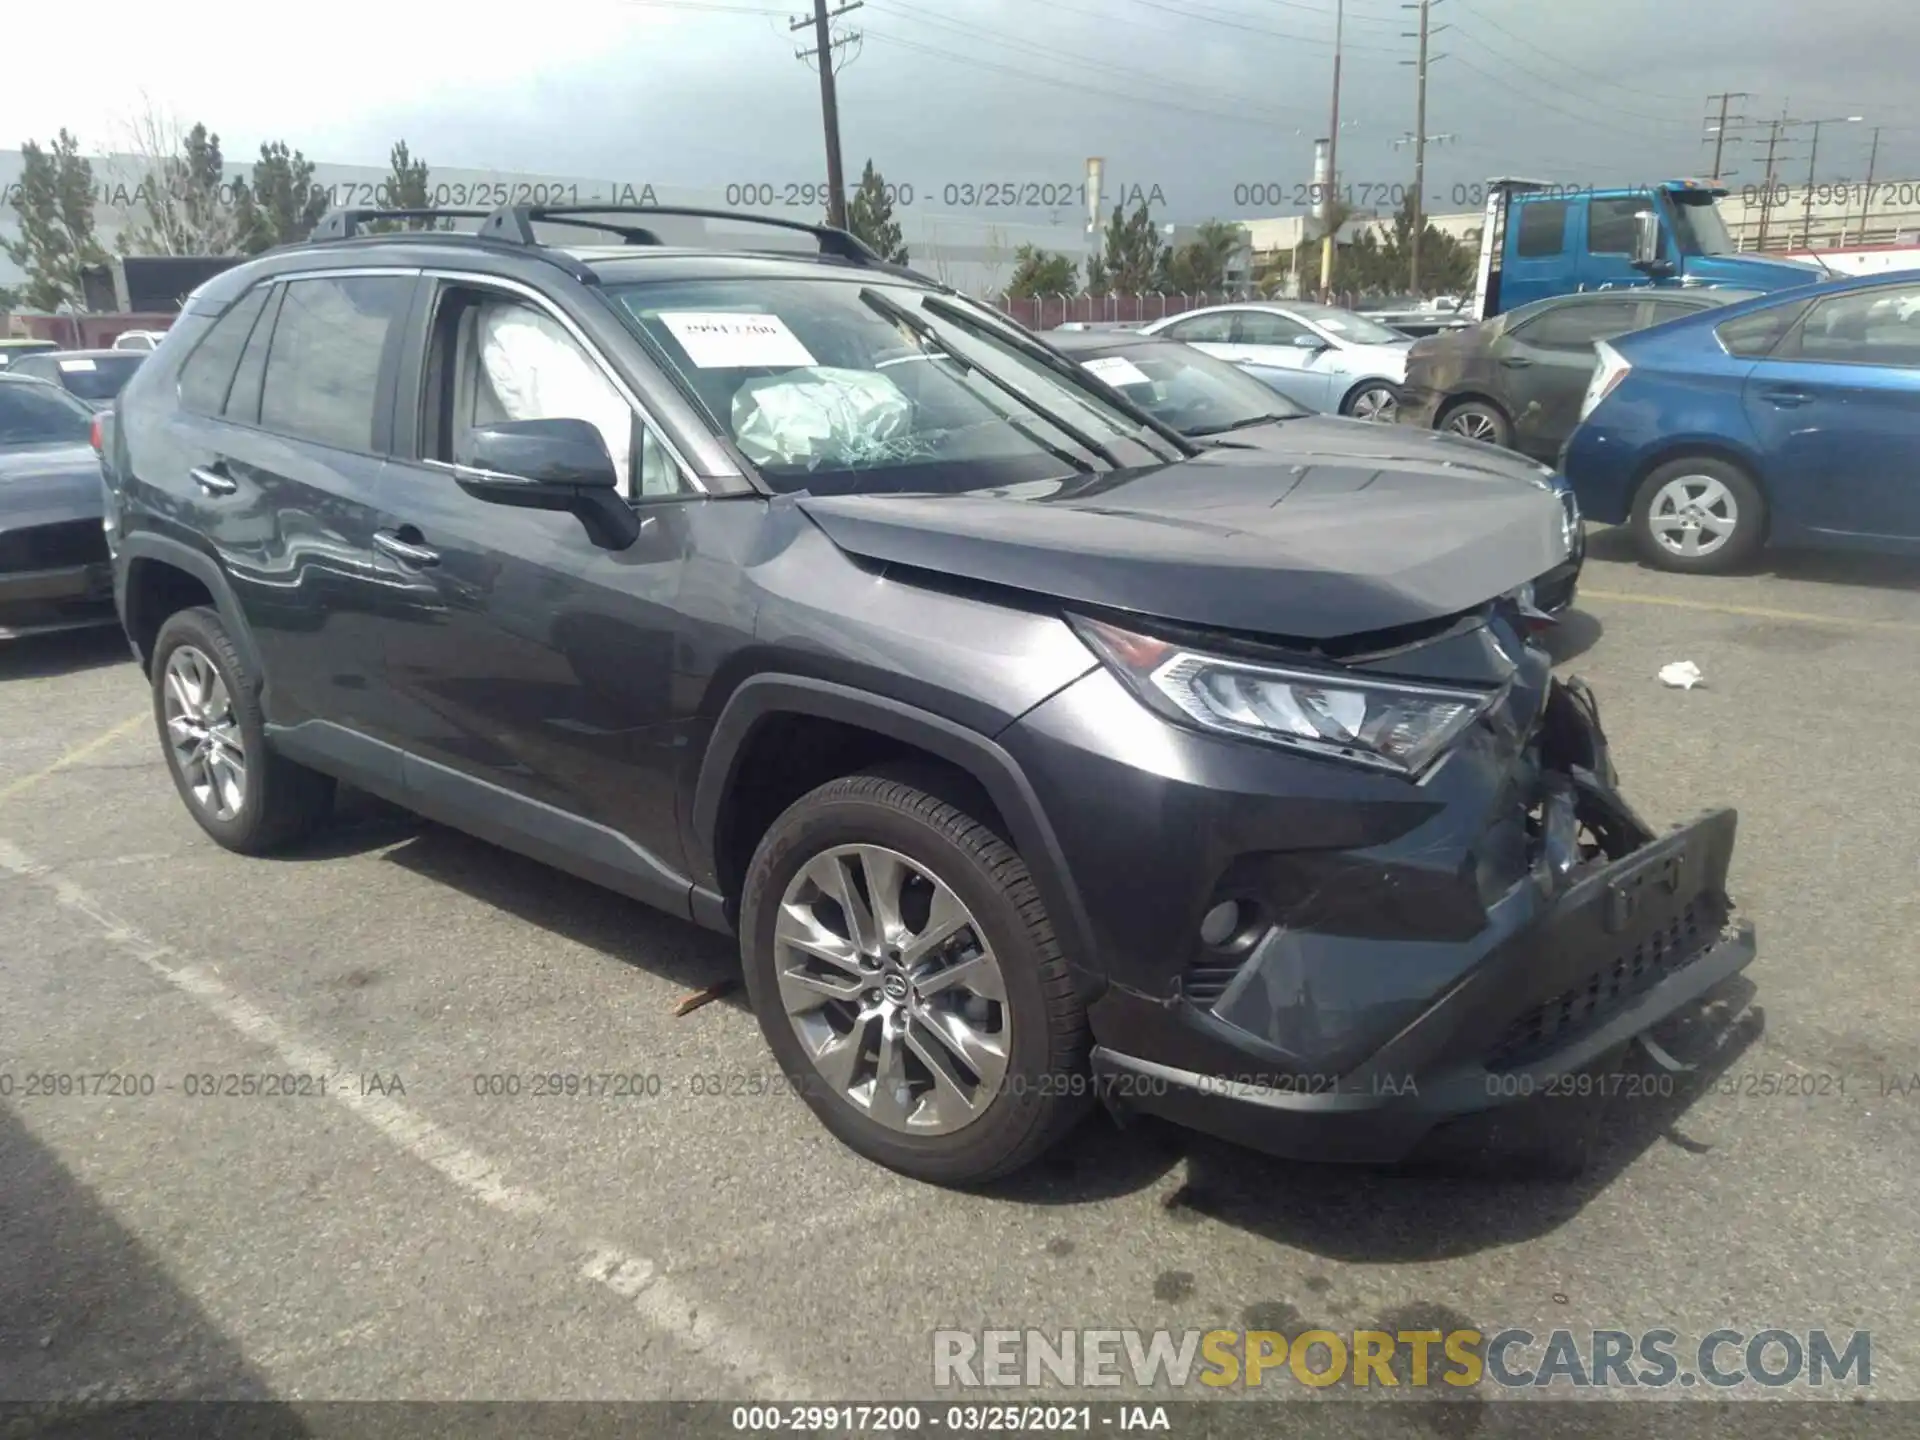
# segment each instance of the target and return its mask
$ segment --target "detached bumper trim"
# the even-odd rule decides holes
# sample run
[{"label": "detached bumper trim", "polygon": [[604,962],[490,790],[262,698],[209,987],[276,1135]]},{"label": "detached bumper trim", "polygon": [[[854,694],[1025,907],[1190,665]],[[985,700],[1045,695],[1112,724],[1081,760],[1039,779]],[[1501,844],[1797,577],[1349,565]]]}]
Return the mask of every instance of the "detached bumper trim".
[{"label": "detached bumper trim", "polygon": [[1244,1079],[1206,1075],[1096,1046],[1090,1059],[1108,1104],[1121,1111],[1151,1114],[1286,1158],[1389,1164],[1406,1158],[1435,1129],[1452,1120],[1525,1102],[1550,1081],[1588,1068],[1748,965],[1757,953],[1753,926],[1741,922],[1720,934],[1686,964],[1598,1026],[1524,1068],[1493,1072],[1474,1064],[1435,1074],[1395,1076],[1373,1067],[1343,1076],[1281,1076]]}]

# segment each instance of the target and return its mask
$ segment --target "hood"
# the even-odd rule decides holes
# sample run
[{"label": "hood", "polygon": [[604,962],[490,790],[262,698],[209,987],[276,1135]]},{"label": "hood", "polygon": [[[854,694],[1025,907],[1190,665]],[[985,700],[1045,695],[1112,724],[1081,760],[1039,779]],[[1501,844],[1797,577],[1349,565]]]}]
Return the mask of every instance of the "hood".
[{"label": "hood", "polygon": [[0,531],[77,519],[97,519],[103,516],[104,494],[100,459],[88,443],[0,447]]},{"label": "hood", "polygon": [[1685,271],[1690,278],[1706,282],[1740,286],[1765,291],[1781,290],[1834,277],[1834,273],[1815,261],[1738,254],[1688,258]]},{"label": "hood", "polygon": [[1412,625],[1471,610],[1537,577],[1567,558],[1560,506],[1540,469],[1478,445],[1391,426],[1325,419],[1302,419],[1233,437],[1242,443],[1167,466],[1101,473],[1003,490],[934,496],[798,497],[797,503],[840,548],[855,556],[1196,626],[1318,642]]}]

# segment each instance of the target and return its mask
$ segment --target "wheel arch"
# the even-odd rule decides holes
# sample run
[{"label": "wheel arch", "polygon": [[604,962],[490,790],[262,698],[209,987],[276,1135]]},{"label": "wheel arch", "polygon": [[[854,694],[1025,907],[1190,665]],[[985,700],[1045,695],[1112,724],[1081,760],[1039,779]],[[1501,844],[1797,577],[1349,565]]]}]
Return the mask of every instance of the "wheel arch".
[{"label": "wheel arch", "polygon": [[1364,390],[1377,386],[1383,386],[1392,392],[1397,403],[1403,392],[1403,383],[1383,374],[1372,374],[1355,379],[1343,393],[1338,408],[1338,413],[1344,416],[1350,415],[1352,403]]},{"label": "wheel arch", "polygon": [[[696,885],[696,909],[719,907],[722,915],[703,917],[733,929],[746,866],[765,829],[792,798],[839,775],[873,768],[934,765],[959,779],[961,804],[969,787],[992,808],[981,820],[998,823],[1026,864],[1071,962],[1084,966],[1090,957],[1090,926],[1056,836],[1033,789],[1011,755],[992,738],[927,710],[835,683],[796,675],[751,676],[736,689],[717,719],[696,780],[689,817],[687,847]],[[844,755],[859,762],[851,769],[826,766],[786,776],[775,797],[802,786],[769,815],[767,800],[755,801],[756,757],[783,723],[809,728],[813,737],[854,737]]]},{"label": "wheel arch", "polygon": [[143,671],[150,673],[153,641],[168,616],[193,604],[210,604],[216,611],[251,674],[264,678],[255,641],[229,583],[212,558],[184,543],[165,536],[142,532],[124,536],[117,565],[121,620]]},{"label": "wheel arch", "polygon": [[1448,395],[1435,413],[1434,429],[1443,428],[1446,421],[1454,412],[1468,404],[1484,405],[1496,411],[1503,419],[1511,432],[1514,426],[1514,418],[1509,408],[1492,395],[1475,390],[1469,390]]}]

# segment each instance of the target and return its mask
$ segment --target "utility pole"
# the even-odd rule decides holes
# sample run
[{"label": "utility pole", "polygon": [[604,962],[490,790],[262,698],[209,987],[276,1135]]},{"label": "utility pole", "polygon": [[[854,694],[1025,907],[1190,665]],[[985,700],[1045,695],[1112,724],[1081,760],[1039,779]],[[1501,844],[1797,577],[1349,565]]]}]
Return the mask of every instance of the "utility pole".
[{"label": "utility pole", "polygon": [[1729,107],[1733,100],[1751,98],[1747,92],[1725,92],[1716,96],[1710,95],[1708,101],[1719,100],[1718,123],[1711,128],[1715,138],[1714,156],[1711,174],[1716,185],[1722,177],[1722,161],[1729,120]]},{"label": "utility pole", "polygon": [[[1336,30],[1334,51],[1326,187],[1320,198],[1324,217],[1331,218],[1335,213],[1334,198],[1337,194],[1337,144],[1340,127],[1340,95],[1344,16],[1344,0],[1336,0]],[[1323,301],[1330,291],[1336,242],[1335,227],[1328,227],[1322,241],[1320,289]]]},{"label": "utility pole", "polygon": [[844,0],[834,11],[827,10],[828,0],[814,0],[812,17],[799,17],[790,22],[790,30],[797,32],[811,25],[815,39],[814,48],[795,52],[799,59],[817,55],[826,156],[828,196],[828,225],[843,229],[846,225],[846,197],[840,138],[833,55],[835,42],[830,31],[830,21],[861,7],[865,0]]},{"label": "utility pole", "polygon": [[1430,11],[1433,0],[1417,0],[1417,4],[1403,4],[1402,9],[1417,9],[1419,13],[1419,28],[1417,32],[1406,32],[1406,39],[1418,35],[1418,57],[1415,63],[1417,84],[1414,185],[1411,200],[1411,236],[1409,293],[1417,298],[1420,293],[1420,262],[1422,234],[1425,226],[1424,209],[1424,157],[1427,140],[1426,125],[1427,72],[1430,61],[1445,57],[1429,55],[1430,37],[1447,27],[1430,28]]},{"label": "utility pole", "polygon": [[1873,132],[1873,137],[1863,190],[1863,201],[1861,215],[1861,227],[1855,243],[1865,245],[1870,216],[1871,198],[1877,160],[1877,154],[1882,128],[1876,125]]},{"label": "utility pole", "polygon": [[1811,226],[1820,128],[1825,124],[1858,123],[1865,117],[1854,115],[1786,122],[1795,125],[1811,125],[1812,134],[1809,150],[1807,182],[1803,206],[1803,225],[1802,248],[1811,250]]},{"label": "utility pole", "polygon": [[1761,211],[1756,242],[1756,251],[1765,251],[1775,183],[1775,159],[1779,136],[1785,117],[1769,121],[1769,137],[1764,167]]}]

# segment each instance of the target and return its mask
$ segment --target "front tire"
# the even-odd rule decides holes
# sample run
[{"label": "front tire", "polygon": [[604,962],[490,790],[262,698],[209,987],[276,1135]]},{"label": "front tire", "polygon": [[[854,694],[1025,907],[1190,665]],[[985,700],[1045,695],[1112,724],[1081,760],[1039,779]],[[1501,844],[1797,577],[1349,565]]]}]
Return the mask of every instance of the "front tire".
[{"label": "front tire", "polygon": [[1629,522],[1642,558],[1658,568],[1683,573],[1726,574],[1747,565],[1764,545],[1768,511],[1764,497],[1746,472],[1733,463],[1713,457],[1684,457],[1664,464],[1648,475],[1636,494]]},{"label": "front tire", "polygon": [[1014,1172],[1046,1151],[1084,1114],[1092,1098],[1083,1005],[1025,863],[1004,839],[954,805],[903,780],[860,774],[831,781],[794,802],[769,828],[751,861],[742,899],[740,931],[746,986],[766,1040],[787,1077],[830,1131],[858,1153],[908,1175],[939,1184],[976,1185]]},{"label": "front tire", "polygon": [[1378,423],[1392,424],[1397,420],[1398,390],[1386,381],[1364,381],[1353,388],[1342,402],[1341,413],[1350,418]]},{"label": "front tire", "polygon": [[272,852],[318,828],[331,810],[335,782],[270,751],[258,699],[258,679],[248,671],[216,610],[196,606],[173,614],[161,625],[153,647],[152,685],[155,719],[167,765],[183,802],[202,829],[224,848],[252,856]]},{"label": "front tire", "polygon": [[1445,413],[1438,428],[1444,432],[1502,448],[1511,448],[1512,428],[1506,416],[1495,405],[1471,400],[1452,407]]}]

